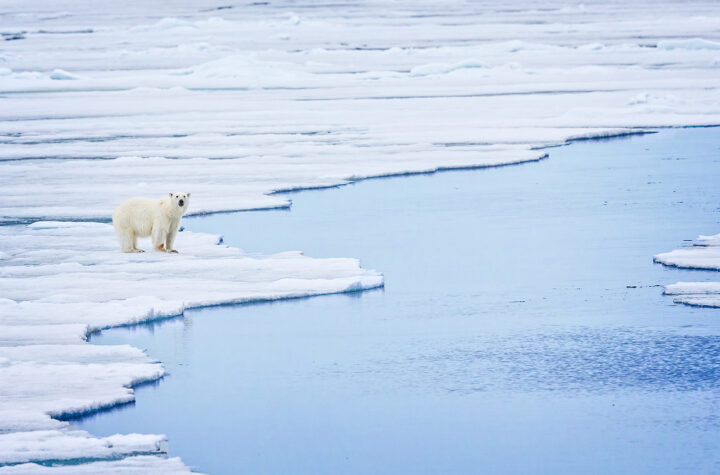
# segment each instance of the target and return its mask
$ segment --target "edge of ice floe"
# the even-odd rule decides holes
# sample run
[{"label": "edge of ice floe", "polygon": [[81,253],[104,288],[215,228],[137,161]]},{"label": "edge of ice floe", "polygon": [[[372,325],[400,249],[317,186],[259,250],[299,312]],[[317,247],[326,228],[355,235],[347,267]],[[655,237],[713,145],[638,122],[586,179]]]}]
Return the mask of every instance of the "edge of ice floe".
[{"label": "edge of ice floe", "polygon": [[[352,175],[337,183],[282,188],[268,192],[267,196],[293,193],[297,192],[330,189],[336,189],[364,181],[379,179],[425,175],[430,175],[445,172],[506,167],[541,161],[550,157],[548,153],[542,153],[534,157],[526,158],[519,158],[515,160],[494,164],[461,165],[455,166],[439,166],[423,170],[413,170],[366,175]],[[216,211],[208,210],[193,212],[189,212],[184,216],[200,216],[250,211],[260,211],[291,208],[291,200],[284,205],[230,209]],[[633,134],[635,133],[625,134],[609,135],[608,138]],[[559,146],[570,144],[570,140]],[[548,147],[544,146],[535,150],[541,150]],[[591,137],[578,140],[591,140]],[[596,138],[605,138],[604,134],[599,134],[603,136]]]},{"label": "edge of ice floe", "polygon": [[[151,313],[144,319],[96,328],[87,327],[85,338],[88,343],[93,344],[90,340],[91,336],[113,328],[131,327],[150,324],[183,317],[185,311],[238,305],[250,305],[289,300],[302,300],[322,296],[351,294],[384,288],[384,275],[379,272],[375,275],[368,275],[352,283],[345,290],[310,294],[301,293],[278,297],[231,299],[223,302],[195,305],[186,305],[178,312],[165,314],[161,313]],[[98,403],[90,407],[72,408],[46,412],[50,417],[60,421],[69,421],[112,410],[121,407],[134,404],[136,399],[134,391],[127,396],[108,403]],[[124,387],[134,390],[139,387],[156,384],[167,375],[161,362],[156,363],[161,366],[155,374],[137,378]]]},{"label": "edge of ice floe", "polygon": [[[138,378],[133,381],[124,387],[133,391],[124,398],[119,398],[112,402],[108,403],[97,403],[89,407],[77,408],[69,408],[65,410],[49,411],[46,414],[53,419],[62,422],[70,422],[97,414],[114,410],[122,407],[135,405],[136,400],[135,393],[135,389],[146,386],[152,386],[158,384],[167,374],[161,362],[154,363],[161,366],[156,375]],[[109,327],[105,329],[116,328],[117,327]],[[159,435],[165,437],[164,433]],[[88,341],[89,345],[93,343]],[[101,330],[96,331],[98,334]],[[121,327],[127,325],[119,325]],[[0,463],[1,468],[3,463]]]},{"label": "edge of ice floe", "polygon": [[[127,322],[95,328],[89,327],[85,335],[88,342],[92,336],[109,329],[131,327],[156,323],[183,317],[185,311],[219,307],[251,305],[290,300],[300,300],[323,296],[351,294],[385,288],[384,274],[376,271],[376,275],[364,277],[369,281],[377,279],[379,281],[360,284],[357,280],[343,290],[309,294],[305,293],[299,293],[286,296],[275,297],[241,298],[227,300],[222,302],[184,306],[178,312],[166,313],[151,313],[145,318]],[[155,381],[163,377],[155,379],[142,380],[127,387],[132,388]]]}]

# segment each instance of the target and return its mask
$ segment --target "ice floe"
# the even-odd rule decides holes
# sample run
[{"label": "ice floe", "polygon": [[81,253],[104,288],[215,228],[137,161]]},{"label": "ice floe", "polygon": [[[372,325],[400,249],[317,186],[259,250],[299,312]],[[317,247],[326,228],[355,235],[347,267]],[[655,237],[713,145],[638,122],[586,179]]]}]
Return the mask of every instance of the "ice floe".
[{"label": "ice floe", "polygon": [[682,303],[697,306],[720,307],[720,282],[681,282],[669,285],[665,287],[664,294],[673,296],[676,303]]},{"label": "ice floe", "polygon": [[[682,268],[720,271],[720,234],[710,236],[699,236],[690,246],[664,253],[659,254],[654,257],[655,262],[670,266]],[[675,302],[698,306],[720,307],[720,282],[680,282],[665,287],[664,294],[673,296]]]},{"label": "ice floe", "polygon": [[[449,9],[441,2],[348,3],[307,7],[281,1],[204,9],[195,2],[109,2],[100,11],[87,2],[6,0],[0,20],[3,48],[0,60],[0,225],[0,291],[0,396],[0,466],[0,471],[19,473],[184,472],[181,461],[158,457],[157,438],[92,439],[50,416],[91,410],[133,400],[132,384],[162,376],[162,366],[130,347],[103,349],[86,344],[87,331],[182,313],[184,307],[358,290],[382,284],[382,277],[350,259],[316,260],[292,252],[255,260],[217,243],[217,237],[182,232],[177,240],[181,255],[120,255],[110,225],[86,222],[17,224],[59,219],[108,220],[113,207],[131,195],[159,196],[176,189],[193,192],[193,213],[289,206],[289,202],[276,191],[340,185],[366,177],[518,163],[542,159],[545,148],[575,139],[638,133],[656,127],[720,124],[720,93],[717,79],[719,22],[715,5],[705,2],[664,3],[662,15],[647,17],[658,6],[645,0],[618,5],[591,2],[569,8],[565,2],[517,3],[510,9],[491,3],[466,3]],[[669,253],[667,264],[711,262],[696,245],[686,255]],[[122,458],[77,465],[79,452],[101,459]],[[66,461],[53,468],[24,462]]]},{"label": "ice floe", "polygon": [[681,268],[715,270],[720,270],[720,234],[712,236],[699,236],[697,240],[690,246],[664,253],[658,254],[654,257],[655,261],[662,264]]}]

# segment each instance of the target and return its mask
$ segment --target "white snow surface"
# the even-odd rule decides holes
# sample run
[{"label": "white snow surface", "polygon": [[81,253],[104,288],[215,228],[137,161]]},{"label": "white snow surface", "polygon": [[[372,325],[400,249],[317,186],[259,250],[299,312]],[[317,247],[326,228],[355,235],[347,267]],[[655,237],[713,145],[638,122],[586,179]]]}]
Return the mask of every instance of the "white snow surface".
[{"label": "white snow surface", "polygon": [[[130,347],[94,347],[85,342],[88,331],[177,314],[192,306],[337,292],[379,286],[383,277],[350,259],[311,259],[292,252],[255,260],[217,243],[217,237],[183,232],[177,239],[180,255],[120,255],[110,226],[82,220],[107,220],[115,206],[131,196],[162,196],[171,191],[192,192],[191,214],[290,206],[276,191],[340,185],[366,177],[518,163],[543,158],[543,148],[576,139],[636,133],[663,126],[720,125],[720,8],[716,2],[557,2],[514,2],[510,10],[501,2],[366,1],[325,4],[282,1],[234,4],[220,10],[207,2],[139,0],[99,4],[90,0],[4,0],[0,22],[0,184],[0,362],[0,435],[0,471],[82,473],[183,472],[181,460],[162,458],[162,446],[129,435],[119,445],[75,431],[49,415],[96,409],[132,400],[132,384],[161,377],[163,366]],[[710,244],[657,256],[670,265],[720,265]],[[24,462],[66,461],[51,467]]]},{"label": "white snow surface", "polygon": [[[683,268],[709,270],[720,270],[720,234],[709,236],[699,236],[690,246],[656,255],[654,260],[665,265]],[[714,307],[720,307],[720,282],[678,282],[678,283],[666,286],[664,294],[674,296],[674,302],[697,306]]]}]

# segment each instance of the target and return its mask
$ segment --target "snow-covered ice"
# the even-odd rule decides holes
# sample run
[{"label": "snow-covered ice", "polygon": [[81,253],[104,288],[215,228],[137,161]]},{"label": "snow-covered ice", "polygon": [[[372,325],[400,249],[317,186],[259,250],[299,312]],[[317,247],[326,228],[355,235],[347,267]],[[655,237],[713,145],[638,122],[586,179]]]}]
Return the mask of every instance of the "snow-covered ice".
[{"label": "snow-covered ice", "polygon": [[[710,236],[699,236],[690,246],[664,253],[659,254],[654,257],[655,261],[662,264],[681,268],[712,270],[720,270],[720,234]],[[674,302],[699,306],[720,307],[720,282],[680,282],[665,287],[665,294],[674,296]]]},{"label": "snow-covered ice", "polygon": [[[3,442],[0,464],[69,459],[90,439],[49,416],[104,407],[133,399],[132,384],[162,376],[162,367],[134,348],[99,349],[85,343],[87,331],[177,314],[187,307],[355,290],[380,285],[383,277],[350,259],[316,260],[292,252],[255,260],[217,243],[217,237],[182,232],[178,238],[179,256],[118,254],[111,226],[81,220],[107,220],[116,204],[133,195],[160,196],[175,189],[193,192],[192,213],[282,207],[290,203],[275,191],[340,185],[366,177],[518,163],[543,158],[543,148],[576,139],[636,133],[662,126],[720,125],[720,93],[718,80],[720,15],[713,2],[627,2],[623,4],[546,2],[540,10],[531,2],[513,4],[513,10],[494,3],[382,2],[323,5],[275,2],[213,8],[190,2],[112,2],[101,7],[88,0],[35,1],[7,0],[0,21],[0,178],[0,272],[0,433],[39,447],[22,458]],[[179,460],[132,456],[118,461],[96,462],[86,471],[183,470]],[[155,452],[129,438],[122,454],[98,451],[98,459]],[[65,469],[32,466],[35,471],[61,471]],[[67,224],[49,221],[59,219],[80,221]]]},{"label": "snow-covered ice", "polygon": [[713,270],[720,270],[720,234],[710,236],[699,236],[690,246],[664,253],[658,254],[654,257],[655,261],[664,265],[682,268]]},{"label": "snow-covered ice", "polygon": [[665,294],[674,296],[674,301],[678,303],[682,303],[690,305],[713,307],[720,307],[720,282],[681,282],[669,285],[665,287]]}]

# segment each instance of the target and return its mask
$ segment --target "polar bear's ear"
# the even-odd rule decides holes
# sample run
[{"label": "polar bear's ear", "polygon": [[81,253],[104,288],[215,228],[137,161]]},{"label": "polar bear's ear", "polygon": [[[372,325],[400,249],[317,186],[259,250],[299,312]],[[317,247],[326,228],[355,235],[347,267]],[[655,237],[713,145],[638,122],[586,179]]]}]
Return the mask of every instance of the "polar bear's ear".
[{"label": "polar bear's ear", "polygon": [[191,193],[186,193],[186,196],[189,197],[190,197]]},{"label": "polar bear's ear", "polygon": [[169,197],[172,197],[173,195],[173,194],[171,191],[169,194]]}]

